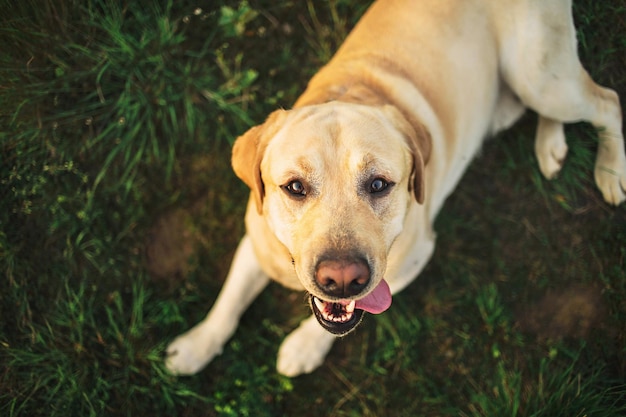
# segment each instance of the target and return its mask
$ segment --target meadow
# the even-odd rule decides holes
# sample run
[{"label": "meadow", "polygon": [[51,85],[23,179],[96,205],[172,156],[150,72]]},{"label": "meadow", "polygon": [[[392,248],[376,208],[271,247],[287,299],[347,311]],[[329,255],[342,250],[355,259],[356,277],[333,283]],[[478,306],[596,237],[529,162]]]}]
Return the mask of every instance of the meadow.
[{"label": "meadow", "polygon": [[[279,342],[310,313],[302,295],[271,284],[243,317],[239,329],[220,355],[203,371],[192,377],[169,376],[162,363],[167,342],[204,317],[219,291],[243,229],[243,217],[248,191],[229,168],[232,141],[278,107],[289,108],[315,71],[330,57],[370,2],[365,0],[293,1],[217,1],[0,0],[0,416],[309,416],[616,417],[626,415],[626,206],[607,206],[592,180],[597,136],[587,123],[568,125],[566,132],[570,152],[560,177],[550,182],[541,176],[532,150],[536,117],[531,111],[512,129],[487,142],[436,221],[438,245],[431,262],[417,280],[394,299],[392,308],[380,316],[368,316],[359,329],[335,344],[322,368],[291,380],[275,372]],[[574,0],[581,60],[597,82],[616,90],[626,105],[626,4],[620,1]]]}]

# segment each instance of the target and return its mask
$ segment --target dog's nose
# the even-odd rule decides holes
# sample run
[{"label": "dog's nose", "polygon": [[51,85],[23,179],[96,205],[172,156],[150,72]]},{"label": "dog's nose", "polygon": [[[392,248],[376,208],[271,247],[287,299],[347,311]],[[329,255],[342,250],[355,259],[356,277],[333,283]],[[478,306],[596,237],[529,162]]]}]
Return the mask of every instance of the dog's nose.
[{"label": "dog's nose", "polygon": [[342,260],[323,260],[317,266],[315,277],[316,281],[324,292],[331,296],[342,298],[350,297],[359,294],[366,286],[370,278],[370,270],[367,264],[361,260],[352,260],[348,261]]}]

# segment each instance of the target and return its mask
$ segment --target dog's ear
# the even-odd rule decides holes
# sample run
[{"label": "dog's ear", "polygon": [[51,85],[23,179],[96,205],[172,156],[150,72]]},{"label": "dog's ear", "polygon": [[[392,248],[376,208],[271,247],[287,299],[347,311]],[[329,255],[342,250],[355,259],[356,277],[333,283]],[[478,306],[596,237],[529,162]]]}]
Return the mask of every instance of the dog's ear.
[{"label": "dog's ear", "polygon": [[408,191],[413,192],[416,200],[419,204],[423,204],[425,198],[424,163],[423,159],[419,151],[413,150],[413,167],[411,172],[411,176],[409,182]]},{"label": "dog's ear", "polygon": [[414,193],[415,198],[419,204],[423,204],[425,197],[425,180],[424,182],[425,166],[429,160],[432,145],[430,133],[420,121],[416,120],[408,120],[395,106],[385,105],[384,110],[391,118],[394,122],[394,124],[404,135],[412,156],[412,166],[410,176],[408,183],[408,191]]},{"label": "dog's ear", "polygon": [[263,200],[265,193],[261,170],[261,164],[268,142],[280,127],[280,121],[287,112],[283,110],[277,110],[271,114],[263,124],[251,128],[245,133],[237,138],[233,146],[231,163],[235,174],[250,188],[255,200],[258,212],[262,213]]},{"label": "dog's ear", "polygon": [[413,160],[412,179],[409,180],[409,192],[413,192],[418,203],[423,204],[425,197],[425,167],[429,160],[432,143],[430,134],[423,124],[419,123],[417,126],[413,126],[412,132],[408,137],[409,148],[411,149]]}]

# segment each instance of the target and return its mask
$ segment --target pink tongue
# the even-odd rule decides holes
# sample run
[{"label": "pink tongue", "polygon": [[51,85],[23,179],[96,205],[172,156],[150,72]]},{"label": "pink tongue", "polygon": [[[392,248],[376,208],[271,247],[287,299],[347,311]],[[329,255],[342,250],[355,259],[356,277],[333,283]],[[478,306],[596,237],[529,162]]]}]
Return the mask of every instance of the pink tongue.
[{"label": "pink tongue", "polygon": [[390,307],[392,299],[389,287],[384,278],[377,287],[369,294],[365,297],[356,301],[356,308],[375,314],[380,314]]}]

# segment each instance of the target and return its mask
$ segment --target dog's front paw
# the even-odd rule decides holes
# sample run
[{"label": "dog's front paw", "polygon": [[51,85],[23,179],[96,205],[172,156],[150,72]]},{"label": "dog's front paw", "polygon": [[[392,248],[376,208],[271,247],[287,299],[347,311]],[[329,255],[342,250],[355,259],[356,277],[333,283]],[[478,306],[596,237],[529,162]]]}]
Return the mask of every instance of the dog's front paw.
[{"label": "dog's front paw", "polygon": [[619,155],[613,155],[614,160],[605,161],[597,160],[594,173],[596,183],[603,195],[604,200],[608,203],[614,205],[618,205],[626,200],[626,156],[617,154]]},{"label": "dog's front paw", "polygon": [[311,372],[317,368],[322,364],[336,337],[322,328],[317,322],[316,318],[312,316],[306,320],[284,340],[279,350],[277,361],[277,371],[285,376],[294,377],[298,375]]},{"label": "dog's front paw", "polygon": [[213,332],[205,325],[201,323],[187,332],[177,337],[166,349],[166,354],[165,365],[169,372],[175,375],[193,375],[205,367],[213,358],[221,353],[226,337],[221,336]]}]

